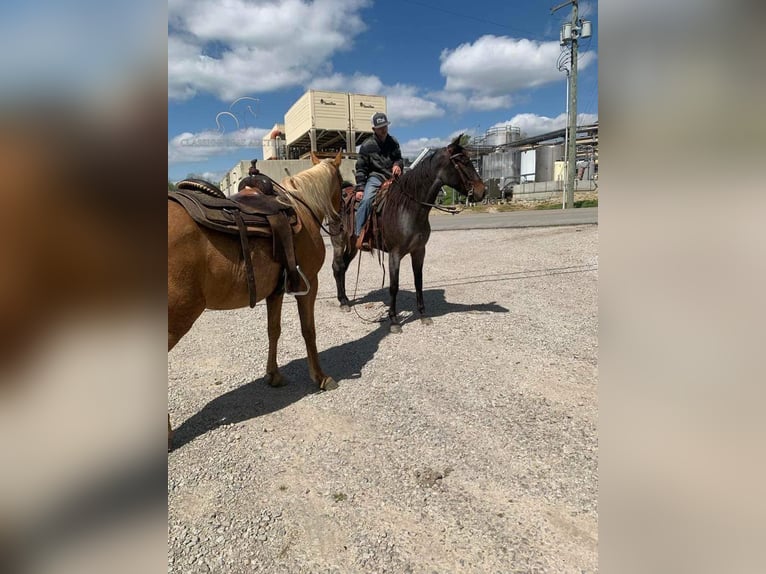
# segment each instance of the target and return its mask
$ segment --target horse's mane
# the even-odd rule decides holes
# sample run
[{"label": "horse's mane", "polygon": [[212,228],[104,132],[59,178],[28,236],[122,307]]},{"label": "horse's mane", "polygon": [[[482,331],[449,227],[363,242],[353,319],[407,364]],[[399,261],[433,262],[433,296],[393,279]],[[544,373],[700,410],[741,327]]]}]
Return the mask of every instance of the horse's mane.
[{"label": "horse's mane", "polygon": [[333,173],[332,159],[324,159],[319,163],[293,176],[284,178],[281,182],[282,187],[287,191],[287,197],[299,216],[304,222],[315,217],[320,222],[327,218],[334,219],[339,216],[332,203],[332,193],[334,188],[336,177]]},{"label": "horse's mane", "polygon": [[413,169],[401,175],[390,187],[386,201],[388,206],[384,209],[384,215],[388,214],[397,219],[400,208],[413,203],[412,199],[418,199],[416,190],[430,187],[439,168],[438,161],[443,161],[442,153],[445,148],[440,148],[427,156]]}]

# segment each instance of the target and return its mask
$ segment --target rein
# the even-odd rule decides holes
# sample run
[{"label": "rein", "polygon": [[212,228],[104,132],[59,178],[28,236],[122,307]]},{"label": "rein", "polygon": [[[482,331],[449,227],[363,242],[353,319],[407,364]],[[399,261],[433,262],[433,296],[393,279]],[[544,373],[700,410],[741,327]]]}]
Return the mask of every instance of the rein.
[{"label": "rein", "polygon": [[[418,200],[411,196],[410,194],[402,192],[403,195],[412,201],[426,207],[433,208],[454,215],[461,213],[466,208],[461,205],[460,207],[452,206],[447,207]],[[470,194],[473,190],[473,185],[470,179],[468,179],[463,170],[461,165],[456,160],[456,158],[461,156],[465,157],[463,151],[450,156],[450,160],[457,172],[460,178],[464,188]]]},{"label": "rein", "polygon": [[447,206],[447,207],[435,204],[417,201],[422,205],[434,208],[441,211],[454,215],[461,213],[465,208],[462,204],[460,207],[452,206]]}]

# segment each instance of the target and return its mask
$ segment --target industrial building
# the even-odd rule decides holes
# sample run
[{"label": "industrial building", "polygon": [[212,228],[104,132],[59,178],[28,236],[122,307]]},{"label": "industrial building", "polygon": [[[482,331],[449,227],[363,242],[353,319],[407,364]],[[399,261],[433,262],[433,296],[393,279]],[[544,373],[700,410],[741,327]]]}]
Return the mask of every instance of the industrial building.
[{"label": "industrial building", "polygon": [[[283,123],[277,123],[263,139],[263,160],[258,161],[258,170],[277,181],[311,167],[310,153],[315,152],[320,157],[332,157],[340,150],[343,155],[341,175],[353,183],[357,148],[365,139],[372,137],[371,116],[378,112],[387,113],[386,96],[316,90],[308,90],[286,112]],[[498,126],[471,140],[466,148],[487,187],[487,201],[546,199],[561,197],[567,169],[565,154],[566,128],[527,138],[516,126]],[[577,127],[577,172],[575,191],[591,191],[596,189],[598,165],[598,123]],[[220,182],[221,189],[228,195],[235,193],[240,180],[247,175],[251,159],[244,159],[232,168]],[[429,150],[425,149],[411,165],[415,165]]]},{"label": "industrial building", "polygon": [[[530,137],[524,137],[519,128],[511,126],[490,128],[483,136],[476,138],[467,146],[481,176],[487,186],[489,200],[548,199],[561,196],[567,169],[565,153],[566,129],[561,129]],[[597,187],[598,155],[598,123],[578,127],[576,137],[576,164],[575,191],[594,191]]]},{"label": "industrial building", "polygon": [[[286,112],[283,124],[276,124],[263,140],[263,161],[259,160],[257,166],[261,172],[277,181],[311,167],[310,153],[314,152],[320,157],[332,157],[340,150],[343,154],[341,173],[344,178],[353,182],[357,147],[372,135],[371,116],[378,112],[387,113],[386,96],[316,90],[308,90]],[[239,180],[247,174],[251,161],[247,159],[241,161],[230,170],[218,184],[227,196],[236,193]]]}]

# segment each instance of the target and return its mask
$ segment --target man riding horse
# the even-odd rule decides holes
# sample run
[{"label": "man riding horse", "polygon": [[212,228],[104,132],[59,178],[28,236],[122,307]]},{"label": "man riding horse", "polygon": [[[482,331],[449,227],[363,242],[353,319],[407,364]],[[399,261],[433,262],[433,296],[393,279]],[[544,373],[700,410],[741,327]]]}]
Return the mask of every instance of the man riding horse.
[{"label": "man riding horse", "polygon": [[378,112],[372,116],[371,120],[374,137],[368,139],[361,145],[355,171],[357,196],[362,195],[361,201],[356,214],[354,239],[357,249],[369,250],[370,244],[363,236],[362,231],[371,210],[372,205],[379,188],[386,180],[400,176],[404,167],[399,142],[387,132],[390,123],[384,113]]}]

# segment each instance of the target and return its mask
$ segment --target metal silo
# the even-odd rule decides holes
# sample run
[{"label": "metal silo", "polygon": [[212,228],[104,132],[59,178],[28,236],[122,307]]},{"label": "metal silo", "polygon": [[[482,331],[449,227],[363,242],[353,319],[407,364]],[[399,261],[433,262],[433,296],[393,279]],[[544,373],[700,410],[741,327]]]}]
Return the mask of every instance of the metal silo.
[{"label": "metal silo", "polygon": [[554,181],[554,169],[556,161],[562,161],[564,158],[564,144],[543,145],[536,148],[535,159],[535,182],[541,182]]},{"label": "metal silo", "polygon": [[507,145],[520,139],[520,128],[511,126],[503,126],[491,128],[485,133],[484,144],[488,146],[498,147]]},{"label": "metal silo", "polygon": [[491,186],[495,183],[499,189],[512,184],[519,183],[520,165],[520,152],[507,149],[487,154],[482,156],[481,165],[481,176],[483,181]]}]

